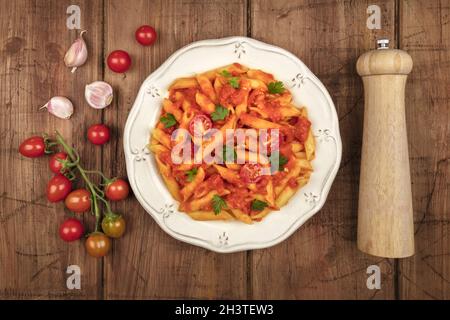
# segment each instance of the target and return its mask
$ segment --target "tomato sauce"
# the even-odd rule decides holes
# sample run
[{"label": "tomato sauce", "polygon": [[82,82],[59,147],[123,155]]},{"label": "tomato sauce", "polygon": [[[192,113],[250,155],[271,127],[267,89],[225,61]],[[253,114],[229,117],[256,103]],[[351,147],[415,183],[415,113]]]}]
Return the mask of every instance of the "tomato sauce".
[{"label": "tomato sauce", "polygon": [[231,187],[228,189],[232,192],[226,196],[226,201],[228,205],[232,208],[237,209],[239,209],[245,213],[248,214],[250,213],[250,205],[253,198],[251,194],[247,189],[242,189]]},{"label": "tomato sauce", "polygon": [[263,102],[265,98],[265,93],[261,90],[255,89],[257,90],[253,90],[250,94],[248,100],[249,105],[255,105],[259,104]]},{"label": "tomato sauce", "polygon": [[226,84],[222,87],[219,98],[219,102],[223,105],[227,105],[229,102],[230,97],[234,94],[236,90],[228,84]]},{"label": "tomato sauce", "polygon": [[290,178],[288,181],[288,186],[294,189],[297,188],[298,184],[296,180],[296,178]]},{"label": "tomato sauce", "polygon": [[172,173],[177,182],[184,186],[188,183],[187,178],[186,172],[184,171],[173,171],[173,173]]},{"label": "tomato sauce", "polygon": [[194,196],[195,198],[199,198],[205,195],[211,191],[214,190],[221,194],[225,191],[224,182],[220,175],[216,174],[213,174],[206,180],[199,185],[194,192]]},{"label": "tomato sauce", "polygon": [[182,93],[185,99],[195,108],[200,109],[200,108],[196,102],[196,98],[195,97],[198,90],[197,88],[187,88],[185,89],[180,89],[174,90],[172,94],[170,96],[170,100],[175,101],[174,97],[175,97],[176,92],[178,92]]},{"label": "tomato sauce", "polygon": [[267,194],[267,186],[269,182],[269,178],[267,176],[263,176],[260,181],[259,180],[256,184],[256,186],[258,193],[265,195]]},{"label": "tomato sauce", "polygon": [[280,185],[281,181],[284,179],[287,174],[287,173],[283,171],[284,172],[277,172],[273,175],[272,176],[273,185],[276,186]]},{"label": "tomato sauce", "polygon": [[294,134],[295,138],[299,140],[302,144],[306,141],[311,124],[311,122],[307,119],[303,117],[299,117],[297,122],[295,125],[295,129]]},{"label": "tomato sauce", "polygon": [[265,110],[268,114],[270,119],[274,122],[278,122],[282,119],[282,115],[280,111],[280,103],[278,102],[266,102],[265,105]]}]

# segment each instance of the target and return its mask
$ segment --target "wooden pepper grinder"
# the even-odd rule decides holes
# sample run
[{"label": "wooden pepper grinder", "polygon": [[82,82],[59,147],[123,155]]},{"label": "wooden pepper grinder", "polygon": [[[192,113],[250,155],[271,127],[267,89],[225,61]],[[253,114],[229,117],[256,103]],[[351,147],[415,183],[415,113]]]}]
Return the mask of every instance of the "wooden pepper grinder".
[{"label": "wooden pepper grinder", "polygon": [[411,186],[405,114],[405,87],[407,76],[411,71],[413,63],[409,54],[404,51],[395,49],[389,49],[389,40],[383,39],[377,41],[378,49],[367,52],[360,56],[357,62],[357,71],[363,80],[365,95],[365,107],[359,196],[357,245],[361,251],[380,257],[397,258],[407,257],[414,254],[414,231]]}]

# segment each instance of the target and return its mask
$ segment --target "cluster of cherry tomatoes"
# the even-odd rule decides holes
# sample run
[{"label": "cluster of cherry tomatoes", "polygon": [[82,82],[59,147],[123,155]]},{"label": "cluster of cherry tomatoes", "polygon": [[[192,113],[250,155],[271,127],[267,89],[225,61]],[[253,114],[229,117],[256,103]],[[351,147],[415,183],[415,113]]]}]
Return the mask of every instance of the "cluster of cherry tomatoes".
[{"label": "cluster of cherry tomatoes", "polygon": [[[117,201],[124,200],[129,195],[129,185],[125,180],[116,178],[108,179],[102,173],[85,170],[79,163],[79,157],[75,150],[67,145],[59,133],[55,142],[40,136],[33,136],[22,142],[18,150],[24,157],[35,158],[50,154],[49,165],[50,171],[55,174],[50,180],[47,185],[46,195],[49,202],[55,203],[64,201],[65,207],[76,216],[90,211],[95,215],[97,222],[96,230],[88,235],[85,244],[87,252],[93,257],[101,257],[107,254],[111,246],[110,238],[119,238],[124,234],[126,225],[123,217],[112,212],[109,201]],[[59,235],[62,240],[70,242],[80,239],[85,233],[85,229],[81,221],[73,217],[65,220],[59,228]],[[110,136],[109,128],[101,123],[90,127],[87,136],[89,141],[96,145],[101,145],[107,142]],[[77,170],[85,182],[86,187],[73,190],[73,182]],[[97,173],[102,176],[103,182],[100,186],[94,185],[88,177],[92,173]],[[54,153],[51,149],[58,144],[65,150]],[[99,200],[105,205],[105,214],[101,215],[100,211]]]},{"label": "cluster of cherry tomatoes", "polygon": [[[107,64],[109,68],[113,71],[117,73],[123,73],[127,71],[130,67],[132,63],[131,57],[126,51],[122,50],[115,50],[110,53],[107,58]],[[155,42],[157,38],[157,34],[154,28],[147,25],[143,25],[136,30],[135,35],[136,40],[143,46],[150,46]]]}]

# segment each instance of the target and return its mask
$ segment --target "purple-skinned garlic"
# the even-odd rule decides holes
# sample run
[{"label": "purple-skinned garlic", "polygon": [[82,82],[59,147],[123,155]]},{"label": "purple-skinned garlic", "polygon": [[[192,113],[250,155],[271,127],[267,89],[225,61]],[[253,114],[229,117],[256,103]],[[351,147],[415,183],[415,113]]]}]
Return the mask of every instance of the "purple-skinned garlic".
[{"label": "purple-skinned garlic", "polygon": [[74,73],[78,67],[82,66],[86,62],[88,54],[86,44],[83,38],[83,34],[88,31],[84,30],[80,32],[79,37],[74,42],[68,50],[65,55],[64,60],[65,65],[72,68],[71,72]]},{"label": "purple-skinned garlic", "polygon": [[98,109],[102,109],[110,105],[113,99],[113,90],[111,86],[107,83],[103,81],[96,81],[92,83],[85,86],[85,97],[88,104],[93,108]]},{"label": "purple-skinned garlic", "polygon": [[74,108],[72,103],[68,98],[60,96],[56,96],[52,98],[43,106],[39,109],[47,108],[48,112],[53,115],[54,115],[59,118],[64,119],[69,119],[73,113],[74,112]]}]

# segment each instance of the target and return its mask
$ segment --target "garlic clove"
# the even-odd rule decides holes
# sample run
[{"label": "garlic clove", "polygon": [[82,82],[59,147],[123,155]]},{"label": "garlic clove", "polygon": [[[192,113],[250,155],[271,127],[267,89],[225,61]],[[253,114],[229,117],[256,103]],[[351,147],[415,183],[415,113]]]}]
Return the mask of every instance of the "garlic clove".
[{"label": "garlic clove", "polygon": [[73,113],[74,112],[74,108],[72,103],[68,98],[60,96],[57,96],[52,98],[43,106],[39,109],[47,108],[48,112],[53,115],[54,115],[59,118],[64,119],[69,119]]},{"label": "garlic clove", "polygon": [[85,86],[85,98],[88,104],[93,108],[98,109],[102,109],[110,105],[113,99],[113,90],[111,86],[107,83],[103,81],[96,81],[92,83]]},{"label": "garlic clove", "polygon": [[88,53],[86,44],[82,36],[88,31],[84,30],[80,32],[79,38],[74,41],[74,42],[68,50],[65,55],[64,60],[65,65],[72,68],[71,72],[74,73],[79,66],[81,66],[86,62]]}]

